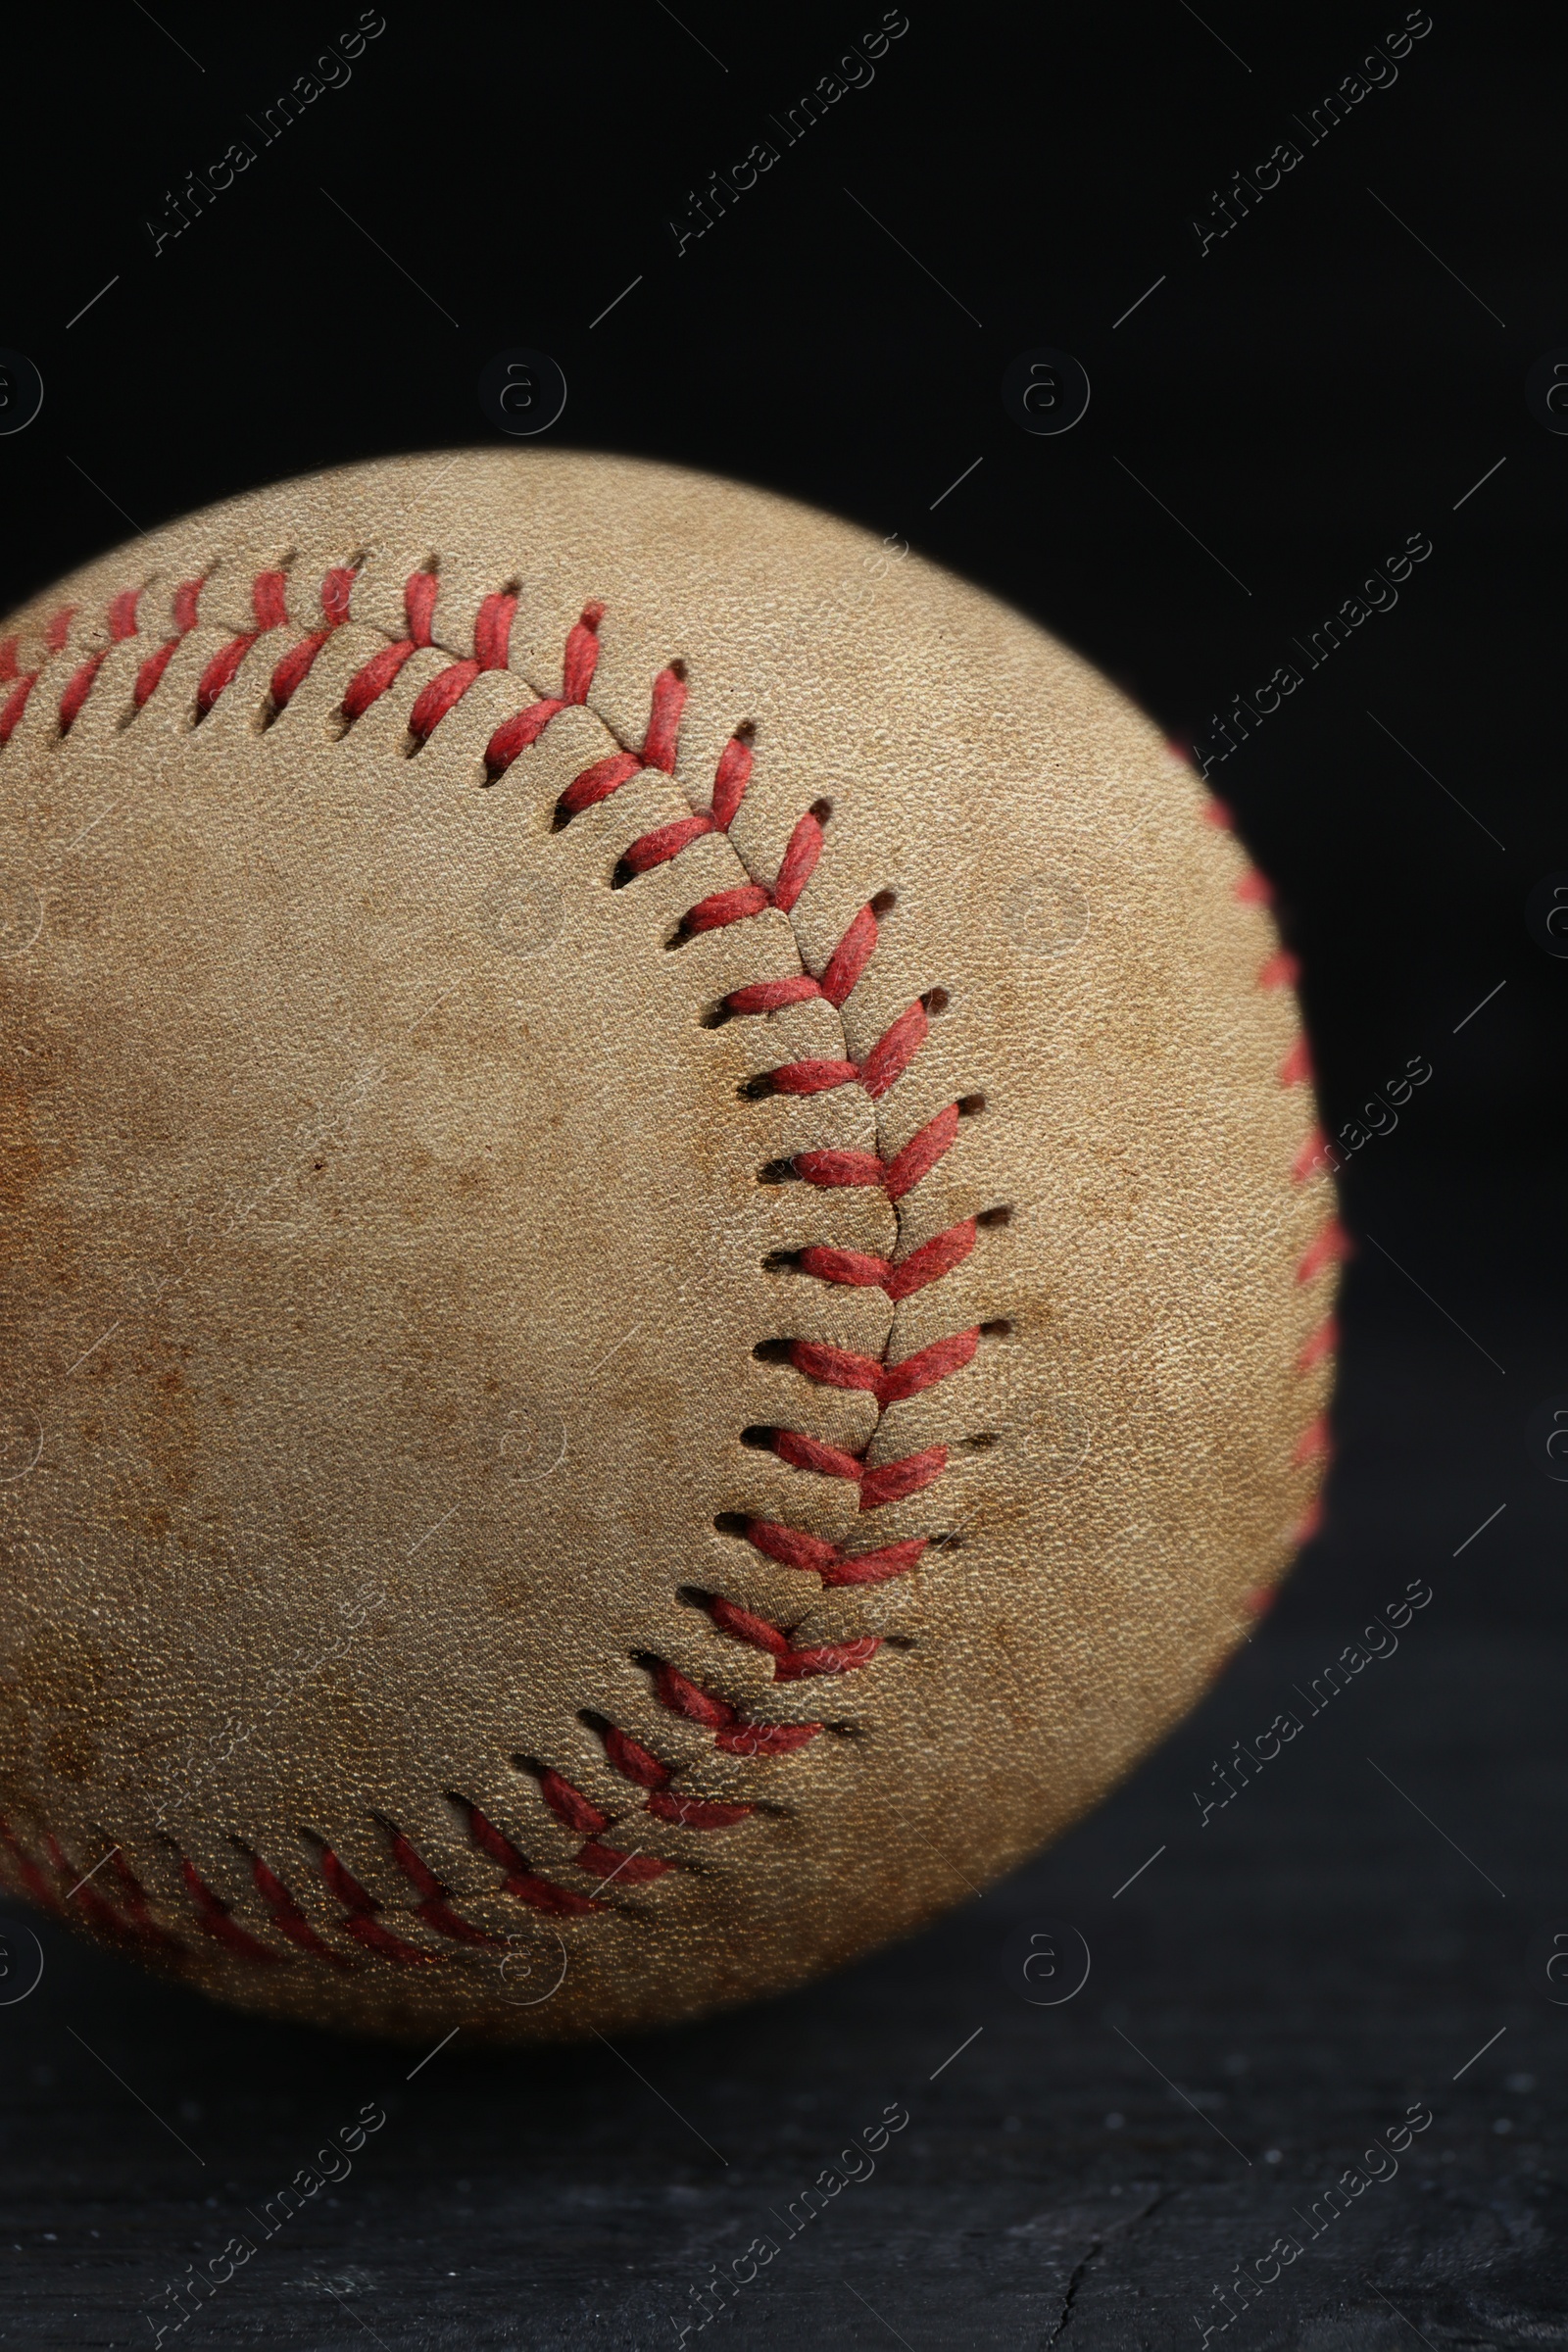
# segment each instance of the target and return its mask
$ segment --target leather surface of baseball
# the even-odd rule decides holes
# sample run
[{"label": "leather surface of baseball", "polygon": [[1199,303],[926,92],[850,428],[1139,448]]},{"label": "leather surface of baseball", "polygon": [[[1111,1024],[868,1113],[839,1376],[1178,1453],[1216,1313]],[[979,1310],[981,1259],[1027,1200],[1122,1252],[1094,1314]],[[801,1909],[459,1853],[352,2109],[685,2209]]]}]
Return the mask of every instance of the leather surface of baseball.
[{"label": "leather surface of baseball", "polygon": [[0,1863],[8,1883],[113,1944],[245,2007],[418,2040],[446,2030],[549,2038],[656,2023],[779,1990],[913,1928],[1016,1864],[1104,1793],[1200,1694],[1288,1563],[1317,1487],[1338,1245],[1295,1000],[1258,882],[1197,779],[1119,693],[1017,612],[890,542],[759,491],[660,465],[513,451],[377,463],[276,486],[198,514],[87,566],[9,623],[0,665],[0,983],[5,995],[4,1371],[0,1383]]}]

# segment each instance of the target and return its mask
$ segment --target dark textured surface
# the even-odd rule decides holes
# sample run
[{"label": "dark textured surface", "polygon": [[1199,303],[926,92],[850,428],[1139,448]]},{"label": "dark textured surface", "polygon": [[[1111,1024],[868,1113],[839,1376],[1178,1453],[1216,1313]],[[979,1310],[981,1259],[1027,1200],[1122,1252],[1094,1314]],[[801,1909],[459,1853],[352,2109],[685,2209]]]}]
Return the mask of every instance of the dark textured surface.
[{"label": "dark textured surface", "polygon": [[[797,1997],[665,2035],[529,2058],[465,2052],[461,2035],[413,2077],[411,2056],[238,2021],[45,1930],[49,1968],[31,2000],[0,2015],[8,2097],[4,2343],[133,2347],[172,2315],[165,2289],[242,2232],[261,2250],[172,2341],[330,2349],[374,2338],[387,2347],[659,2347],[703,2315],[692,2294],[763,2236],[779,2250],[702,2342],[996,2347],[1200,2345],[1222,2283],[1287,2234],[1304,2247],[1225,2339],[1276,2347],[1503,2346],[1568,2344],[1563,2121],[1568,2024],[1525,1968],[1531,1933],[1568,1915],[1561,1833],[1568,1765],[1561,1696],[1568,1642],[1547,1597],[1560,1572],[1555,1491],[1526,1483],[1522,1446],[1481,1468],[1459,1456],[1443,1415],[1467,1379],[1462,1340],[1433,1333],[1360,1266],[1351,1276],[1347,1502],[1337,1525],[1197,1719],[1055,1852],[922,1937]],[[1059,2008],[1029,2007],[1004,1976],[1003,1948],[1016,1927],[1076,1926],[1093,1952],[1089,1984]],[[344,2179],[265,2241],[248,2220],[368,2100],[388,2117]],[[1309,2236],[1313,2203],[1414,2103],[1434,2117],[1386,2180]],[[1324,1669],[1413,1579],[1433,1592],[1397,1643],[1309,1715]],[[1282,1707],[1302,1719],[1301,1734],[1204,1825],[1194,1797],[1237,1739],[1250,1745]],[[892,2107],[910,2121],[806,2227],[802,2194]],[[1535,1322],[1533,1299],[1489,1334],[1507,1358]]]},{"label": "dark textured surface", "polygon": [[[1190,738],[1417,528],[1435,548],[1399,606],[1340,649],[1215,777],[1284,897],[1333,1127],[1413,1054],[1435,1065],[1396,1132],[1358,1151],[1333,1531],[1198,1721],[1059,1850],[923,1939],[786,2002],[658,2039],[513,2061],[444,2050],[411,2083],[389,2053],[236,2023],[52,1933],[40,1990],[0,2015],[5,2177],[0,2344],[150,2345],[169,2283],[211,2255],[371,2096],[390,2116],[362,2158],[168,2343],[415,2349],[710,2344],[1199,2348],[1218,2285],[1265,2250],[1414,2098],[1434,2124],[1214,2344],[1379,2351],[1568,2343],[1562,2137],[1568,2024],[1525,1977],[1531,1932],[1568,1917],[1564,1807],[1564,1490],[1543,1479],[1524,1446],[1532,1409],[1568,1389],[1559,1160],[1567,967],[1531,944],[1522,909],[1542,874],[1568,869],[1562,788],[1560,533],[1568,444],[1531,421],[1524,371],[1568,338],[1560,272],[1562,60],[1538,18],[1443,7],[1394,87],[1370,96],[1236,232],[1200,259],[1188,222],[1405,14],[1321,7],[932,12],[740,208],[677,261],[664,223],[829,66],[859,20],[606,6],[592,12],[390,12],[386,35],[188,234],[153,259],[142,221],[302,70],[317,39],[281,14],[218,20],[171,1],[70,28],[45,14],[10,35],[11,188],[48,213],[11,240],[0,334],[44,371],[42,416],[0,449],[6,602],[164,516],[311,466],[486,438],[473,382],[492,353],[519,342],[556,353],[572,388],[558,438],[732,472],[895,531],[1038,614]],[[1415,1576],[1435,1590],[1394,1657],[1373,1665],[1204,1831],[1191,1792]],[[1042,343],[1073,350],[1095,383],[1085,420],[1057,442],[1018,434],[997,397],[1005,365]],[[1091,1983],[1060,2010],[1028,2009],[1001,1974],[1011,1927],[1067,1919],[1091,1940]],[[788,2243],[772,2221],[893,2100],[911,2114],[876,2169]],[[724,2321],[696,2331],[692,2290],[765,2231],[782,2249]]]},{"label": "dark textured surface", "polygon": [[[1269,1632],[1157,1764],[1050,1858],[919,1940],[807,1994],[702,2027],[609,2048],[501,2059],[451,2045],[408,2082],[415,2058],[237,2022],[48,1934],[49,1967],[24,2022],[7,2018],[6,2343],[136,2346],[172,2314],[164,2289],[238,2232],[260,2243],[265,2202],[370,2099],[389,2117],[347,2178],[288,2222],[181,2334],[181,2341],[330,2348],[373,2337],[389,2347],[661,2345],[700,2315],[691,2293],[761,2235],[780,2249],[721,2325],[734,2342],[1008,2346],[1198,2344],[1215,2287],[1285,2233],[1306,2245],[1234,2332],[1258,2346],[1396,2345],[1410,2325],[1441,2346],[1568,2343],[1561,2093],[1568,2021],[1528,1987],[1521,1947],[1561,1887],[1548,1829],[1565,1793],[1560,1699],[1565,1645],[1456,1631],[1443,1575],[1396,1656],[1370,1667],[1234,1806],[1200,1831],[1190,1789],[1232,1737],[1250,1738],[1354,1628]],[[1094,1952],[1089,1985],[1063,2008],[1029,2008],[1003,1980],[1001,1946],[1017,1923],[1075,1923]],[[1435,2118],[1399,2165],[1313,2241],[1299,2216],[1415,2101]],[[859,2179],[803,2228],[802,2191],[891,2105],[911,2119]],[[1465,1861],[1366,1764],[1369,1752],[1480,1867]],[[1111,1891],[1161,1842],[1167,1851],[1115,1902]]]},{"label": "dark textured surface", "polygon": [[[1499,1373],[1370,1250],[1349,1270],[1342,1458],[1333,1527],[1199,1716],[1056,1851],[922,1937],[796,1997],[666,2035],[526,2058],[465,2052],[462,2035],[407,2080],[418,2057],[239,2021],[41,1925],[49,1962],[37,1992],[0,2015],[5,2092],[0,2344],[135,2347],[178,2314],[167,2290],[243,2232],[261,2250],[171,2341],[329,2351],[372,2337],[393,2352],[470,2347],[652,2347],[698,2341],[999,2348],[1200,2346],[1216,2288],[1289,2233],[1305,2249],[1216,2343],[1391,2352],[1416,2328],[1433,2348],[1568,2344],[1564,2123],[1568,2022],[1525,1967],[1533,1933],[1568,1923],[1561,1492],[1533,1470],[1506,1389],[1545,1390],[1551,1298],[1520,1281],[1555,1211],[1552,1180],[1407,1155],[1398,1137],[1359,1193],[1362,1212],[1409,1263],[1433,1259],[1462,1201]],[[1077,1927],[1093,1952],[1089,1984],[1058,2009],[1028,2007],[1003,1973],[1014,1929]],[[388,2115],[346,2178],[263,2241],[268,2202],[369,2100]],[[1415,2102],[1434,2115],[1398,2167],[1313,2240],[1299,2218]],[[1238,1739],[1250,1746],[1283,1707],[1302,1718],[1301,1734],[1203,1826],[1196,1798]],[[1433,1592],[1397,1642],[1308,1714],[1326,1667],[1414,1580]],[[802,2192],[893,2104],[910,2123],[804,2228]],[[780,2249],[710,2333],[692,2295],[762,2235]]]}]

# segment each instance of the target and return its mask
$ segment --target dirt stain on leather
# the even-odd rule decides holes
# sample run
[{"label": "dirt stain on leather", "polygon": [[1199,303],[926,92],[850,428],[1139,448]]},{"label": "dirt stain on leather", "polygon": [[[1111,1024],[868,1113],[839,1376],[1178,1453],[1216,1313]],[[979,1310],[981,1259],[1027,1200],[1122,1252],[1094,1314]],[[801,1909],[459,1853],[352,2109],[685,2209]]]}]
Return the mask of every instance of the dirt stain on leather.
[{"label": "dirt stain on leather", "polygon": [[28,1760],[35,1755],[54,1778],[81,1787],[102,1777],[101,1735],[123,1720],[126,1707],[109,1659],[69,1626],[37,1624],[28,1632],[12,1657],[0,1665],[0,1777],[16,1786],[33,1785]]},{"label": "dirt stain on leather", "polygon": [[6,1045],[0,1066],[0,1274],[30,1261],[49,1289],[66,1287],[74,1280],[77,1261],[74,1238],[49,1195],[49,1181],[74,1164],[75,1156],[57,1121],[37,1099],[52,1092],[69,1075],[77,1055],[70,1042],[35,1030]]}]

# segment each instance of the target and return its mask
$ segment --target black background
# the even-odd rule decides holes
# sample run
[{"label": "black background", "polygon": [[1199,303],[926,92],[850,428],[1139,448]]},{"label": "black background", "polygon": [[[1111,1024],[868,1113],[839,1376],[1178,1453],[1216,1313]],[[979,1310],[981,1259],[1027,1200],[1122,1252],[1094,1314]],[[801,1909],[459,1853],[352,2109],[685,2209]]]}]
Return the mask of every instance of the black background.
[{"label": "black background", "polygon": [[[1568,1499],[1526,1444],[1534,1410],[1568,1386],[1559,1132],[1568,970],[1529,937],[1525,901],[1568,857],[1562,803],[1561,527],[1568,451],[1526,408],[1530,364],[1564,345],[1563,60],[1535,17],[1443,5],[1387,85],[1313,147],[1295,123],[1406,18],[1401,9],[928,11],[710,232],[675,251],[694,189],[740,158],[882,13],[758,16],[632,4],[567,12],[390,9],[351,74],[267,146],[257,117],[357,15],[223,19],[171,1],[42,20],[10,42],[12,211],[0,336],[43,372],[42,414],[0,447],[4,607],[103,549],[212,500],[286,475],[389,452],[497,443],[474,391],[486,360],[518,344],[554,354],[570,386],[555,443],[655,456],[781,490],[908,540],[1057,630],[1190,744],[1416,531],[1434,552],[1213,777],[1281,895],[1332,1129],[1415,1054],[1434,1076],[1344,1180],[1353,1232],[1329,1531],[1200,1717],[1056,1852],[918,1941],[784,2002],[628,2046],[498,2060],[448,2049],[410,2084],[397,2054],[232,2020],[49,1931],[41,1989],[0,2016],[6,2104],[0,2343],[146,2344],[167,2283],[208,2257],[365,2097],[391,2085],[389,2126],[355,2173],[170,2341],[322,2345],[673,2345],[691,2299],[889,2099],[907,2100],[911,2129],[696,2342],[1197,2345],[1217,2284],[1267,2245],[1414,2098],[1437,2119],[1403,2163],[1225,2331],[1257,2345],[1566,2344],[1561,2130],[1567,2023],[1524,1965],[1530,1932],[1564,1917],[1561,1539]],[[1435,1594],[1404,1640],[1237,1806],[1200,1833],[1190,1788],[1416,1575]],[[1067,1919],[1089,1936],[1095,1974],[1076,2002],[1040,2012],[1007,1990],[999,1954],[1015,1924]],[[1001,405],[1006,364],[1042,344],[1074,353],[1094,386],[1087,416],[1061,437],[1025,435]],[[1203,255],[1190,222],[1285,137],[1302,162]],[[155,256],[172,191],[243,137],[256,163]]]}]

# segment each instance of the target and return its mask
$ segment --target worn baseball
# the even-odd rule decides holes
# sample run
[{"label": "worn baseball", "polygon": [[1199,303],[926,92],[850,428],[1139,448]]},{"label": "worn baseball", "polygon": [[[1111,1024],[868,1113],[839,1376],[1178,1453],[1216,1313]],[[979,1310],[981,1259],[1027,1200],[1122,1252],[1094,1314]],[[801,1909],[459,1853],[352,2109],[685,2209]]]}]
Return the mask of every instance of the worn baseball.
[{"label": "worn baseball", "polygon": [[558,2037],[649,2025],[780,1990],[914,1928],[1018,1862],[1103,1794],[1201,1693],[1291,1559],[1320,1474],[1338,1237],[1287,958],[1221,809],[1120,694],[1026,619],[904,546],[738,484],[641,462],[507,451],[382,462],[281,485],[205,512],[86,567],[17,616],[0,654],[0,968],[5,990],[6,1340],[0,1373],[0,1831],[8,1884],[112,1945],[248,2009],[386,2034]]}]

